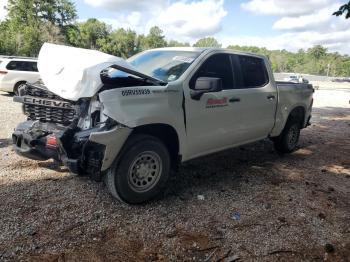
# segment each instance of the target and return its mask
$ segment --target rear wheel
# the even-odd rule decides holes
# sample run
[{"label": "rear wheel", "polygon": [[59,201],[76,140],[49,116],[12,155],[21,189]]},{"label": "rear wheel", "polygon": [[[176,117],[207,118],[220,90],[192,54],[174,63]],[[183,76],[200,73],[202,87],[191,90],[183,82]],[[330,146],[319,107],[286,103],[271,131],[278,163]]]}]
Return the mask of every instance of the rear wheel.
[{"label": "rear wheel", "polygon": [[292,119],[289,119],[285,127],[280,136],[277,137],[273,139],[275,148],[278,151],[282,153],[288,153],[293,152],[296,148],[299,140],[300,134],[300,122]]},{"label": "rear wheel", "polygon": [[123,151],[121,156],[114,164],[107,173],[105,179],[106,184],[111,194],[118,199],[131,204],[137,204],[149,201],[160,193],[165,186],[168,180],[170,172],[170,155],[165,145],[158,139],[154,137],[146,135],[135,135],[128,141]]}]

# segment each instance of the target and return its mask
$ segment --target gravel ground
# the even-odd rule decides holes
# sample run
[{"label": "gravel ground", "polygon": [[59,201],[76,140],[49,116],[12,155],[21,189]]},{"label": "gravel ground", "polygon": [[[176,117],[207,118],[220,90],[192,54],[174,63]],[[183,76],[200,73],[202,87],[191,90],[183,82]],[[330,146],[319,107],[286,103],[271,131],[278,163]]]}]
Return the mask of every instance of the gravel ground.
[{"label": "gravel ground", "polygon": [[238,258],[244,261],[311,261],[315,260],[350,261],[350,91],[316,91],[312,126],[302,131],[299,149],[292,154],[281,156],[274,151],[271,142],[267,140],[192,161],[182,167],[177,175],[172,178],[169,188],[160,199],[146,205],[130,206],[117,202],[108,194],[104,185],[87,179],[71,175],[64,169],[56,169],[51,162],[36,162],[17,156],[11,146],[10,134],[17,123],[24,119],[19,105],[12,102],[12,98],[4,93],[0,94],[0,237],[0,261],[7,261],[163,261],[233,261]]}]

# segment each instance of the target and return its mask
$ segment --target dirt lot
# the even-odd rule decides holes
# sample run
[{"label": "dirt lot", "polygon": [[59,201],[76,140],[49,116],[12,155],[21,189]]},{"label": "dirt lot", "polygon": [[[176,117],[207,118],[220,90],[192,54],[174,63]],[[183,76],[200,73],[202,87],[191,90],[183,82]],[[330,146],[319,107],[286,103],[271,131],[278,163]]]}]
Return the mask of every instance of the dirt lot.
[{"label": "dirt lot", "polygon": [[350,91],[316,91],[313,124],[302,132],[299,150],[290,155],[281,156],[276,153],[268,140],[196,160],[186,164],[170,182],[170,186],[161,199],[146,205],[128,206],[113,200],[102,183],[93,182],[88,179],[71,175],[65,170],[55,170],[51,162],[35,162],[16,156],[11,147],[10,135],[16,124],[24,118],[18,105],[12,102],[12,97],[0,93],[0,260],[63,261],[203,261],[233,261],[238,258],[242,261],[319,260],[338,261],[350,261]]}]

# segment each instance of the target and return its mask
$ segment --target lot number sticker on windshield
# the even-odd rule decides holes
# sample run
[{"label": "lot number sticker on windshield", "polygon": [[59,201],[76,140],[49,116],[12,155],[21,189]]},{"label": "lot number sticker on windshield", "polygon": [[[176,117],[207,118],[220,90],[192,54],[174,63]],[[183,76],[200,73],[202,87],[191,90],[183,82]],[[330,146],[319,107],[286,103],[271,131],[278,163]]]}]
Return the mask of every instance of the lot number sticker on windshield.
[{"label": "lot number sticker on windshield", "polygon": [[194,60],[194,58],[182,56],[175,56],[173,59],[173,60],[178,61],[184,62],[185,63],[192,63]]}]

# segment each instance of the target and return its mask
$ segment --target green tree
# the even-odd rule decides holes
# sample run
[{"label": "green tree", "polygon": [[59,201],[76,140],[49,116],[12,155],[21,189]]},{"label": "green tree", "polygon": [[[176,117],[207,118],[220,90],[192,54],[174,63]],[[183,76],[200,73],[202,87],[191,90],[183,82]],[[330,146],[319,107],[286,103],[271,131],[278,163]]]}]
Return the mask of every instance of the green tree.
[{"label": "green tree", "polygon": [[48,42],[58,44],[65,44],[66,42],[66,38],[65,36],[60,29],[60,27],[51,23],[47,22],[48,23],[43,23],[41,26],[41,38]]},{"label": "green tree", "polygon": [[139,38],[140,48],[143,50],[145,50],[153,48],[159,48],[167,46],[167,43],[163,34],[163,32],[159,27],[155,26],[151,28],[147,36],[144,36]]},{"label": "green tree", "polygon": [[137,35],[136,42],[137,50],[140,51],[138,52],[143,51],[147,49],[145,45],[146,45],[146,39],[145,35],[141,34],[139,35]]},{"label": "green tree", "polygon": [[307,53],[310,54],[310,55],[313,59],[318,60],[326,56],[327,52],[327,49],[325,48],[320,45],[317,45],[313,47],[308,49]]},{"label": "green tree", "polygon": [[20,23],[29,25],[34,22],[49,22],[62,28],[67,25],[73,22],[77,18],[76,9],[74,3],[68,0],[44,0],[46,1],[38,0],[9,0],[7,8],[8,10],[8,18]]},{"label": "green tree", "polygon": [[17,31],[16,33],[17,26],[12,22],[8,20],[1,23],[0,24],[0,54],[14,55],[18,55],[18,51],[21,40],[20,33],[19,35]]},{"label": "green tree", "polygon": [[67,32],[68,42],[74,46],[91,49],[99,49],[104,42],[103,41],[109,36],[111,29],[108,25],[94,18],[90,18],[85,22],[79,23],[74,27],[69,28]]},{"label": "green tree", "polygon": [[215,38],[211,37],[207,37],[205,38],[200,39],[192,46],[197,47],[211,47],[220,48],[222,46]]},{"label": "green tree", "polygon": [[341,6],[340,6],[339,10],[333,13],[333,15],[338,16],[343,16],[341,15],[345,14],[345,18],[348,19],[350,18],[350,0],[349,2]]},{"label": "green tree", "polygon": [[0,50],[7,54],[11,54],[31,56],[37,56],[42,44],[47,41],[58,43],[65,42],[65,35],[66,29],[69,25],[77,17],[74,4],[68,0],[50,0],[46,1],[36,0],[9,0],[7,7],[8,13],[7,19],[1,23],[0,40]]},{"label": "green tree", "polygon": [[169,47],[190,47],[190,44],[187,42],[185,42],[185,43],[174,40],[170,40],[167,45]]},{"label": "green tree", "polygon": [[126,30],[122,28],[112,32],[108,37],[100,40],[99,43],[101,47],[100,50],[107,53],[117,56],[125,58],[128,58],[136,53],[139,49],[137,40],[137,36],[136,32],[129,29]]}]

